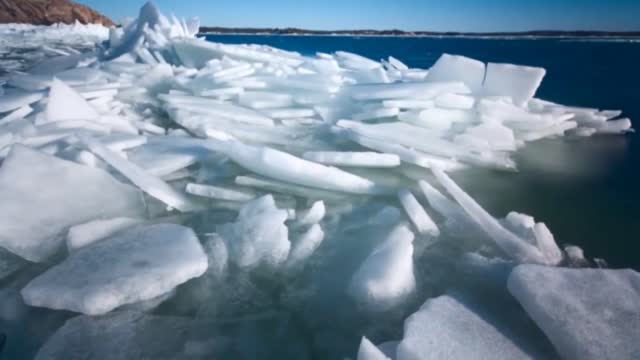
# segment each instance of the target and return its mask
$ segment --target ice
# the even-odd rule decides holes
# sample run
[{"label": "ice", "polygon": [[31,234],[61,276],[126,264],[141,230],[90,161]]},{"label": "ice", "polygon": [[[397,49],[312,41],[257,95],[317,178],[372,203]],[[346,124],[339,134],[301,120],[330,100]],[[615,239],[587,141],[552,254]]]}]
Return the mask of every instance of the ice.
[{"label": "ice", "polygon": [[51,84],[48,103],[46,109],[46,120],[52,122],[55,121],[92,120],[96,120],[99,116],[95,109],[90,106],[78,93],[61,81],[54,78]]},{"label": "ice", "polygon": [[122,305],[134,303],[155,298],[170,291],[178,285],[203,274],[207,268],[207,258],[197,238],[191,229],[177,225],[161,224],[155,225],[134,227],[73,253],[61,263],[54,266],[41,275],[32,280],[21,292],[26,303],[33,306],[62,309],[93,315],[104,314]]},{"label": "ice", "polygon": [[470,89],[472,93],[477,94],[481,92],[484,79],[485,79],[485,64],[479,61],[462,56],[443,54],[429,71],[426,80],[432,82],[462,82]]},{"label": "ice", "polygon": [[239,176],[234,179],[236,184],[248,187],[252,187],[278,193],[304,197],[312,199],[340,200],[347,196],[344,194],[338,193],[297,185],[278,181],[255,177],[247,176]]},{"label": "ice", "polygon": [[475,103],[475,99],[473,97],[469,96],[453,94],[443,94],[434,99],[434,104],[439,107],[444,108],[454,109],[469,110],[473,108]]},{"label": "ice", "polygon": [[0,98],[0,113],[3,113],[15,110],[24,107],[40,100],[45,96],[43,92],[29,92],[15,91],[10,93],[4,93]]},{"label": "ice", "polygon": [[[340,358],[354,353],[364,333],[371,339],[397,338],[405,315],[416,310],[416,301],[445,292],[469,309],[454,315],[418,345],[455,348],[451,353],[423,352],[420,356],[444,359],[469,349],[468,357],[499,357],[501,347],[482,344],[483,336],[456,330],[457,315],[480,329],[495,329],[520,346],[537,337],[545,339],[540,331],[521,342],[498,324],[507,317],[524,329],[533,324],[505,288],[509,271],[520,263],[591,267],[579,248],[565,244],[562,251],[548,227],[531,216],[502,209],[507,218],[493,217],[448,177],[463,181],[475,198],[487,198],[470,184],[486,181],[491,170],[514,172],[529,142],[565,136],[580,137],[632,133],[631,122],[621,111],[562,105],[534,97],[544,74],[544,69],[483,62],[456,55],[443,54],[430,69],[413,68],[391,56],[379,61],[348,52],[302,54],[265,45],[217,43],[198,36],[198,21],[162,15],[154,5],[146,4],[137,19],[123,19],[119,28],[77,24],[43,27],[13,24],[0,26],[0,88],[0,160],[0,281],[14,292],[32,282],[47,291],[37,294],[46,308],[31,307],[19,320],[21,331],[8,330],[7,357],[28,357],[71,315],[69,311],[140,311],[209,319],[224,330],[221,341],[208,327],[200,339],[178,344],[177,352],[166,353],[166,358],[267,358],[277,339],[279,358]],[[105,317],[83,318],[80,328],[93,329],[93,320],[113,332],[74,335],[67,349],[60,337],[42,353],[64,358],[87,353],[89,357],[162,357],[159,331],[127,338],[122,349],[117,346],[120,331],[133,331],[148,318],[126,317],[117,326]],[[128,236],[132,232],[157,226],[150,224],[185,224],[201,239],[177,225],[190,240],[166,239],[171,234]],[[376,348],[364,338],[361,356],[396,358],[397,340]],[[198,280],[177,280],[178,274],[205,272]],[[280,319],[256,332],[264,317]],[[472,347],[495,348],[493,353],[470,353]],[[454,294],[470,292],[474,301],[464,302]],[[447,314],[434,315],[431,326]],[[499,175],[507,183],[514,175]]]},{"label": "ice", "polygon": [[[465,192],[441,170],[435,169],[433,171],[438,180],[456,200],[465,211],[477,224],[481,228],[491,237],[497,246],[516,261],[524,263],[534,263],[550,265],[555,265],[559,262],[556,256],[550,256],[540,248],[522,238],[505,228],[493,217]],[[551,247],[548,242],[553,240],[546,237],[543,240],[545,249]]]},{"label": "ice", "polygon": [[33,112],[33,108],[29,107],[31,106],[26,105],[9,113],[0,119],[0,125],[3,125],[8,123],[12,121],[21,119]]},{"label": "ice", "polygon": [[512,130],[499,123],[485,123],[480,125],[467,129],[466,134],[478,139],[486,141],[493,150],[511,151],[516,149],[516,142],[514,134]]},{"label": "ice", "polygon": [[235,142],[231,144],[227,155],[235,162],[244,167],[261,175],[287,182],[321,189],[354,193],[359,194],[376,194],[386,190],[368,180],[339,169],[333,167],[329,167],[302,159],[285,152],[266,147],[255,147]]},{"label": "ice", "polygon": [[412,193],[407,189],[401,189],[398,193],[399,200],[412,223],[420,234],[427,234],[436,237],[440,235],[440,232],[437,226],[424,209]]},{"label": "ice", "polygon": [[0,248],[0,281],[23,267],[28,263],[25,260],[18,256],[1,247]]},{"label": "ice", "polygon": [[320,225],[314,224],[298,239],[294,241],[287,262],[290,267],[303,263],[314,253],[321,244],[324,239],[325,235]]},{"label": "ice", "polygon": [[391,231],[386,240],[375,248],[358,269],[352,278],[348,290],[350,295],[367,309],[377,312],[383,312],[400,304],[414,291],[416,284],[413,266],[413,245],[414,235],[404,224],[396,227]]},{"label": "ice", "polygon": [[625,118],[623,119],[619,119],[606,121],[600,126],[595,130],[599,133],[608,134],[619,134],[629,132],[632,126],[630,119]]},{"label": "ice", "polygon": [[128,178],[134,184],[150,195],[164,202],[169,206],[177,209],[181,211],[192,211],[197,205],[183,193],[176,190],[168,184],[160,179],[144,171],[134,164],[119,156],[94,139],[86,137],[82,137],[82,142],[88,147],[90,151],[108,163]]},{"label": "ice", "polygon": [[67,236],[67,247],[69,251],[74,251],[80,248],[85,247],[95,242],[108,237],[120,231],[136,225],[142,224],[144,222],[142,219],[128,218],[124,217],[124,218],[101,219],[88,222],[83,224],[72,226],[69,230]]},{"label": "ice", "polygon": [[384,154],[372,152],[306,152],[302,155],[304,159],[327,165],[346,166],[367,167],[382,168],[395,167],[400,165],[400,158],[394,154]]},{"label": "ice", "polygon": [[546,73],[545,69],[535,67],[519,66],[511,64],[504,64],[490,63],[487,65],[486,76],[483,86],[483,94],[489,96],[510,96],[514,104],[520,106],[524,105],[533,98]]},{"label": "ice", "polygon": [[287,211],[278,209],[272,196],[267,195],[247,203],[241,208],[238,217],[234,223],[224,225],[220,230],[220,234],[224,239],[229,252],[230,260],[239,267],[249,269],[263,264],[274,267],[285,262],[290,252],[291,244],[288,238],[288,230],[284,223],[287,218]]},{"label": "ice", "polygon": [[464,94],[470,93],[469,89],[463,82],[451,82],[413,82],[385,84],[373,84],[357,85],[351,86],[348,90],[352,97],[357,100],[375,100],[398,99],[431,99],[436,97],[441,94],[447,93]]},{"label": "ice", "polygon": [[534,358],[517,346],[501,328],[497,328],[491,321],[451,296],[446,295],[427,300],[418,311],[405,320],[404,337],[398,347],[396,360],[451,359],[530,359]]},{"label": "ice", "polygon": [[357,356],[357,360],[390,360],[381,350],[372,343],[364,336],[361,341]]},{"label": "ice", "polygon": [[242,202],[249,201],[255,198],[256,194],[250,192],[216,186],[200,184],[190,183],[186,187],[186,192],[195,195],[214,199],[232,201],[237,201]]},{"label": "ice", "polygon": [[321,200],[314,202],[312,206],[307,210],[300,214],[296,219],[298,224],[303,225],[312,225],[317,224],[325,217],[326,213],[326,209],[324,201]]},{"label": "ice", "polygon": [[115,59],[137,48],[143,40],[146,28],[153,28],[160,20],[160,14],[157,8],[151,3],[147,3],[141,8],[138,19],[128,25],[125,29],[124,35],[120,39],[113,38],[114,43],[110,44],[111,48],[106,51],[103,55],[104,58],[108,60]]},{"label": "ice", "polygon": [[560,355],[567,359],[577,358],[584,359],[635,359],[640,352],[640,345],[637,340],[638,330],[640,324],[640,275],[632,270],[568,269],[529,265],[520,265],[514,269],[508,280],[509,291],[519,301],[530,316],[549,338]]},{"label": "ice", "polygon": [[120,183],[103,170],[79,165],[44,154],[20,145],[14,145],[0,169],[0,226],[1,232],[0,245],[14,253],[30,261],[42,261],[57,252],[64,243],[64,233],[68,227],[96,219],[123,216],[142,217],[146,216],[146,209],[140,192],[129,186]]},{"label": "ice", "polygon": [[77,354],[95,359],[131,359],[138,358],[159,359],[180,358],[186,356],[185,351],[194,334],[199,328],[193,320],[181,317],[149,315],[143,313],[130,311],[120,311],[98,317],[78,316],[69,320],[51,336],[34,358],[38,360],[48,360],[64,358]]}]

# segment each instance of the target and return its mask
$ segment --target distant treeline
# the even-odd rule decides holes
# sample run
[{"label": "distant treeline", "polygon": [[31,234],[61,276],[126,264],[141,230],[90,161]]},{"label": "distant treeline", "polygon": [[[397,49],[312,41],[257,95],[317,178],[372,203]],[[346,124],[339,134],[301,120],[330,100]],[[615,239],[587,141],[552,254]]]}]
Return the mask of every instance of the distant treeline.
[{"label": "distant treeline", "polygon": [[233,34],[258,34],[281,35],[345,35],[368,36],[441,36],[449,37],[462,36],[487,37],[630,37],[635,38],[640,37],[640,32],[618,32],[596,31],[563,31],[547,30],[520,32],[442,32],[422,31],[384,30],[312,30],[296,28],[237,28],[215,27],[201,27],[199,32],[204,33]]}]

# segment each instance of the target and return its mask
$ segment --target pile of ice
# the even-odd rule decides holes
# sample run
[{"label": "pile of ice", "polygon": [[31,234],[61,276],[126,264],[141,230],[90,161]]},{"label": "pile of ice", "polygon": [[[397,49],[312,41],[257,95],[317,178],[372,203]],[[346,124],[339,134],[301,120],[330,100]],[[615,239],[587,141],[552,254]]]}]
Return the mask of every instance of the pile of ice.
[{"label": "pile of ice", "polygon": [[109,29],[99,24],[82,24],[77,22],[73,24],[57,24],[50,26],[41,26],[25,24],[0,24],[0,77],[8,73],[18,71],[26,71],[35,64],[49,57],[70,55],[93,50],[97,44],[108,39]]},{"label": "pile of ice", "polygon": [[[406,315],[416,310],[416,298],[436,294],[446,281],[426,292],[433,272],[447,272],[451,265],[482,255],[495,259],[467,264],[487,279],[518,264],[546,265],[551,275],[578,255],[562,252],[546,225],[527,215],[513,212],[501,220],[491,215],[447,174],[470,166],[509,170],[517,168],[510,156],[527,142],[549,137],[630,132],[630,120],[617,118],[622,112],[564,106],[534,98],[545,69],[505,64],[487,64],[461,56],[443,55],[431,69],[411,69],[395,58],[378,62],[344,51],[310,57],[265,46],[218,44],[197,38],[198,22],[165,17],[147,3],[136,20],[109,31],[108,41],[83,54],[63,51],[25,73],[11,74],[0,94],[0,274],[0,285],[18,290],[28,306],[96,315],[117,311],[102,318],[79,317],[69,321],[43,346],[38,358],[63,357],[66,345],[109,358],[98,338],[120,331],[154,331],[146,325],[165,321],[145,314],[163,303],[181,317],[179,324],[191,324],[188,316],[208,314],[252,316],[267,303],[305,313],[306,326],[322,336],[351,315],[373,319],[384,314]],[[451,297],[432,298],[406,322],[404,340],[382,353],[369,340],[363,339],[359,358],[402,359],[491,357],[497,350],[503,358],[521,358],[527,352],[484,313]],[[549,309],[527,300],[538,286],[523,277],[524,285],[512,279],[509,287],[537,323]],[[574,339],[580,335],[542,322],[540,326],[554,341],[561,355],[576,356]],[[181,339],[175,350],[185,356],[194,352],[206,358],[227,347]],[[142,334],[121,351],[127,357],[157,353],[144,347],[149,335]],[[639,309],[611,302],[605,310],[615,314],[622,309],[637,319]],[[40,40],[61,29],[28,28]],[[341,310],[331,309],[329,325],[323,308],[329,302],[348,304]],[[324,341],[316,339],[302,346],[321,354]],[[585,293],[578,293],[568,306],[581,306]],[[62,326],[58,320],[34,342]],[[630,298],[640,298],[637,286],[627,291]],[[597,329],[604,333],[619,322],[610,322]],[[622,291],[628,284],[611,285],[610,292]],[[494,262],[509,264],[493,271]],[[494,281],[505,293],[507,284]],[[439,265],[429,268],[431,258]]]}]

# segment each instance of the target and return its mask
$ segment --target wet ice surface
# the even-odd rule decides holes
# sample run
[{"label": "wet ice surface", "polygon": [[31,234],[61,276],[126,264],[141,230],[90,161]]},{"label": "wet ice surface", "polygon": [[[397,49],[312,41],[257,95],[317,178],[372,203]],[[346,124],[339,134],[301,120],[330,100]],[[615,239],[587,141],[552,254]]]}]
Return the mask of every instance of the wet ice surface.
[{"label": "wet ice surface", "polygon": [[[259,45],[227,45],[196,39],[198,22],[164,17],[153,5],[145,5],[138,18],[119,30],[96,27],[0,27],[0,51],[20,53],[18,48],[48,42],[50,47],[1,64],[9,73],[0,98],[0,213],[0,327],[7,340],[3,352],[10,358],[67,359],[79,358],[130,359],[140,358],[427,359],[598,357],[602,354],[579,339],[621,333],[605,341],[617,358],[633,358],[634,322],[620,327],[620,317],[638,317],[637,273],[629,271],[620,280],[603,269],[563,269],[594,265],[578,247],[567,247],[554,236],[554,226],[516,206],[503,209],[524,175],[512,173],[522,164],[525,175],[533,170],[571,180],[564,172],[576,157],[562,157],[565,141],[599,143],[595,134],[626,134],[631,123],[618,111],[568,107],[534,97],[546,70],[507,64],[489,64],[459,56],[444,55],[432,69],[411,69],[393,57],[379,62],[346,52],[308,56]],[[609,300],[587,297],[585,289],[606,278]],[[547,318],[561,318],[547,302],[565,300],[561,327]],[[584,171],[593,172],[603,151],[584,160]],[[539,279],[519,264],[536,264],[548,280]],[[609,321],[583,315],[601,307]],[[575,277],[582,286],[561,286]],[[605,155],[601,164],[611,163],[613,156]]]}]

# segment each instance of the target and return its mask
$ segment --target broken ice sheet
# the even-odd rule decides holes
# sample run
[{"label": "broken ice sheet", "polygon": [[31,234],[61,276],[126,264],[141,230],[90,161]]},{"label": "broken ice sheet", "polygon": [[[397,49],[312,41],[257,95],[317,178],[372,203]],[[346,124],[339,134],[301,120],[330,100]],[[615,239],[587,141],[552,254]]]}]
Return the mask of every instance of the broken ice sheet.
[{"label": "broken ice sheet", "polygon": [[42,360],[69,358],[70,354],[80,354],[84,357],[94,359],[132,359],[137,358],[160,359],[181,358],[185,357],[189,341],[199,341],[197,334],[204,329],[203,323],[193,320],[181,317],[148,315],[140,312],[122,311],[108,314],[100,317],[78,316],[69,320],[56,332],[52,335],[38,352],[35,359]]},{"label": "broken ice sheet", "polygon": [[20,145],[14,145],[11,151],[0,168],[0,245],[12,252],[30,261],[42,261],[57,252],[64,243],[64,233],[68,227],[95,219],[119,216],[146,217],[146,209],[141,192],[127,185],[118,182],[108,173],[103,170],[80,165],[53,157]]},{"label": "broken ice sheet", "polygon": [[509,275],[508,288],[512,295],[519,301],[530,316],[545,333],[563,358],[598,359],[635,359],[640,352],[640,346],[637,340],[640,321],[640,274],[631,270],[568,269],[529,265],[520,265]]},{"label": "broken ice sheet", "polygon": [[178,285],[203,274],[207,268],[207,258],[197,238],[191,229],[182,226],[165,224],[134,227],[79,250],[31,281],[21,292],[27,304],[34,306],[68,310],[93,315],[104,314],[122,305],[134,303],[155,298],[171,290]]}]

